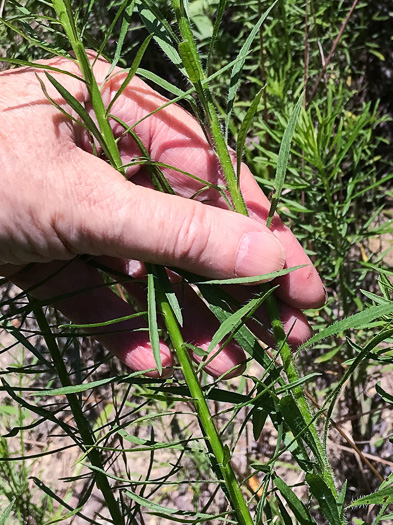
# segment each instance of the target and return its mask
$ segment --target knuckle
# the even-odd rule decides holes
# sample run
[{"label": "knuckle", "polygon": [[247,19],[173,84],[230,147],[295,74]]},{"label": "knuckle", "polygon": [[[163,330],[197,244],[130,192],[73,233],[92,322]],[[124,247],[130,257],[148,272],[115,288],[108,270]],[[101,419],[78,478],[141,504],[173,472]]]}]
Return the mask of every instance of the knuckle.
[{"label": "knuckle", "polygon": [[176,259],[180,262],[185,261],[200,261],[203,257],[210,239],[211,227],[206,208],[203,204],[193,201],[193,205],[190,209],[186,217],[182,219],[178,232],[175,248]]}]

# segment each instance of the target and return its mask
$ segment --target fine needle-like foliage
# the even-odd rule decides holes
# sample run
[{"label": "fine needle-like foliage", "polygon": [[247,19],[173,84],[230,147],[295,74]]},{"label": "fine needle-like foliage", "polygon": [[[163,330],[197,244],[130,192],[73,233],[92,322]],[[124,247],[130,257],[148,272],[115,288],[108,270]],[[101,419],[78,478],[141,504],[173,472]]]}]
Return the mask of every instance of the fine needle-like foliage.
[{"label": "fine needle-like foliage", "polygon": [[[36,66],[35,59],[60,55],[76,60],[90,98],[93,115],[60,83],[57,68],[45,67],[45,78],[66,102],[69,110],[50,97],[40,77],[44,97],[90,135],[94,152],[99,144],[104,159],[125,176],[128,166],[143,166],[156,190],[174,194],[166,173],[177,168],[152,159],[135,126],[174,103],[183,104],[198,120],[218,160],[225,184],[211,184],[198,172],[177,170],[201,187],[191,198],[203,200],[206,190],[218,192],[232,211],[249,214],[240,189],[240,161],[245,160],[272,202],[266,221],[269,228],[276,212],[291,226],[320,272],[329,294],[325,307],[308,313],[315,334],[294,352],[282,325],[276,283],[257,285],[262,280],[285,276],[299,266],[256,278],[207,279],[177,269],[184,284],[173,285],[164,267],[146,263],[146,278],[140,282],[99,265],[104,281],[136,310],[131,316],[86,324],[70,324],[52,308],[63,296],[40,301],[2,281],[0,356],[1,361],[0,523],[41,524],[57,523],[128,524],[172,523],[301,524],[389,523],[393,515],[392,464],[388,458],[392,427],[386,416],[393,403],[391,372],[393,368],[393,272],[387,239],[392,230],[391,192],[392,168],[381,156],[392,135],[388,117],[364,84],[364,54],[380,62],[385,58],[383,44],[376,44],[367,29],[369,18],[376,23],[388,15],[383,3],[378,9],[352,2],[239,1],[213,0],[114,0],[109,3],[29,0],[0,3],[0,51],[5,67]],[[175,354],[176,364],[171,378],[152,379],[125,369],[100,347],[80,339],[87,333],[119,333],[124,320],[144,318],[158,372],[163,373],[159,340],[164,338]],[[169,101],[130,126],[111,112],[136,74],[168,97]],[[200,304],[217,319],[217,329],[204,349],[184,337],[183,287],[189,285]],[[205,374],[214,355],[235,340],[247,354],[244,376],[223,382]],[[101,55],[111,63],[109,76],[117,65],[128,69],[127,75],[107,107],[91,68]],[[117,145],[125,135],[134,141],[141,154],[125,166]],[[253,333],[263,325],[276,343],[269,349]],[[232,289],[246,284],[250,295],[242,303]],[[56,458],[63,458],[67,468],[55,469]],[[201,359],[197,365],[190,359],[190,349]],[[91,59],[87,48],[98,51],[97,59]],[[114,122],[122,135],[116,138],[112,130]],[[127,285],[138,287],[139,292],[132,296]],[[228,142],[236,153],[235,161],[228,147]]]}]

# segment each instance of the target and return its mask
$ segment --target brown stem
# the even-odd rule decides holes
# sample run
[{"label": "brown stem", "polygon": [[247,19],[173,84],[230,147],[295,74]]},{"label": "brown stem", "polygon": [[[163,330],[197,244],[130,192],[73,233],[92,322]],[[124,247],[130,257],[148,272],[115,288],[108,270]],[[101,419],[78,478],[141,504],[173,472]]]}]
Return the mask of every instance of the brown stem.
[{"label": "brown stem", "polygon": [[[266,80],[265,57],[264,45],[263,32],[263,26],[261,26],[259,30],[260,52],[260,56],[261,74],[262,82],[264,86],[263,95],[263,102],[264,106],[263,115],[264,121],[267,126],[268,122],[268,112],[267,101],[266,86],[267,80]],[[269,132],[265,132],[265,148],[268,152],[270,148],[270,137],[268,133]],[[258,13],[259,19],[262,15],[262,11],[261,0],[258,0]],[[267,168],[268,172],[268,178],[271,179],[271,167],[269,164]]]},{"label": "brown stem", "polygon": [[[330,420],[331,425],[338,431],[348,444],[360,458],[370,469],[382,483],[384,479],[367,458],[352,440],[332,418]],[[310,393],[306,391],[305,394],[319,410],[321,408],[319,404],[313,397]],[[322,414],[326,416],[325,410]]]},{"label": "brown stem", "polygon": [[340,41],[344,31],[355,8],[359,0],[354,0],[352,5],[344,21],[336,38],[333,43],[332,47],[326,60],[322,67],[317,79],[313,87],[307,104],[307,109],[308,109],[314,96],[320,82],[325,73],[327,68],[334,53]]}]

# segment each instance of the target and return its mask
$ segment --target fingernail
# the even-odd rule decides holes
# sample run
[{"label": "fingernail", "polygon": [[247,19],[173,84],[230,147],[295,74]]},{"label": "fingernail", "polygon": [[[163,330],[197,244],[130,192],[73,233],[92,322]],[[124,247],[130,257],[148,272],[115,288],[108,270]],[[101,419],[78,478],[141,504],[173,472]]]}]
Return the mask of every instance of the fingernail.
[{"label": "fingernail", "polygon": [[284,248],[279,241],[273,234],[261,232],[251,232],[243,235],[239,245],[235,268],[235,274],[239,277],[247,277],[259,275],[276,271],[282,269],[284,265],[286,256]]}]

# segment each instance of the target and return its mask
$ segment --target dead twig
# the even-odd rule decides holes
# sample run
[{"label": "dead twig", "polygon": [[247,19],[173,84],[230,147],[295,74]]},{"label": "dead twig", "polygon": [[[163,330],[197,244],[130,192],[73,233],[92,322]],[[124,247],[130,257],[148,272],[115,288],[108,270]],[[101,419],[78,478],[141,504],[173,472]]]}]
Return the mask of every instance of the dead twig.
[{"label": "dead twig", "polygon": [[359,0],[354,0],[352,5],[344,21],[336,38],[333,43],[332,47],[326,60],[322,67],[317,79],[313,87],[307,104],[307,109],[308,109],[314,96],[320,82],[325,73],[327,68],[334,53],[340,41],[344,31],[357,4]]}]

